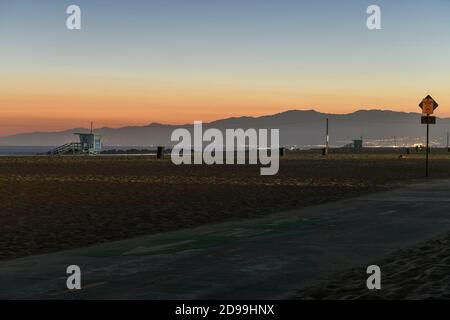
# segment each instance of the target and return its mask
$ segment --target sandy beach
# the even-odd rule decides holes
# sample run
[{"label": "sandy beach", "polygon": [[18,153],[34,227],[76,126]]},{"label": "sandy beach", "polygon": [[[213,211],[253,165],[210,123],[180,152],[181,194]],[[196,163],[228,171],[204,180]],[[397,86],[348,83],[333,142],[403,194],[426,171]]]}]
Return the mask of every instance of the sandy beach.
[{"label": "sandy beach", "polygon": [[[400,157],[398,153],[351,153],[333,154],[326,158],[316,153],[293,152],[282,158],[278,176],[260,176],[258,166],[174,166],[169,159],[159,160],[148,156],[98,157],[0,157],[0,185],[2,191],[0,205],[0,259],[4,261],[27,256],[78,248],[159,233],[230,221],[265,217],[271,214],[376,192],[384,191],[404,185],[423,181],[423,155]],[[382,291],[368,291],[365,286],[366,266],[337,273],[298,292],[294,299],[449,299],[450,234],[413,247],[404,249],[372,263],[382,267]],[[450,164],[448,154],[432,154],[431,179],[450,178]]]},{"label": "sandy beach", "polygon": [[381,261],[373,261],[373,265],[378,265],[382,270],[382,283],[381,290],[369,291],[365,285],[364,281],[366,266],[350,270],[334,275],[328,279],[314,286],[301,290],[295,298],[300,299],[329,300],[352,300],[356,299],[371,300],[379,299],[392,300],[422,300],[426,299],[443,300],[450,300],[450,233],[441,237],[404,250],[393,253]]},{"label": "sandy beach", "polygon": [[[262,177],[257,166],[174,166],[168,158],[161,161],[148,157],[0,157],[0,184],[1,188],[0,215],[0,259],[6,260],[25,256],[76,248],[143,235],[189,228],[201,225],[234,220],[262,217],[274,213],[387,189],[406,183],[420,181],[423,177],[423,161],[420,157],[399,159],[397,154],[347,154],[332,155],[326,159],[316,154],[294,153],[282,158],[279,175]],[[450,164],[446,155],[434,155],[432,178],[450,177]]]}]

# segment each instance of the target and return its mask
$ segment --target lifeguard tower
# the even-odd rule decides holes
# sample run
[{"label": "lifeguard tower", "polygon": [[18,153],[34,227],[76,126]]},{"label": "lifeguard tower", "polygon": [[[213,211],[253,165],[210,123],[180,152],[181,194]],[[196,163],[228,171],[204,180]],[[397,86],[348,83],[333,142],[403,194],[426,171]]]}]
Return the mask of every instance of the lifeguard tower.
[{"label": "lifeguard tower", "polygon": [[79,136],[79,153],[84,154],[97,154],[101,152],[102,150],[102,145],[101,136],[93,133],[76,133],[74,134]]},{"label": "lifeguard tower", "polygon": [[78,155],[94,155],[99,154],[102,150],[103,145],[102,144],[101,135],[95,134],[93,132],[92,123],[91,126],[91,133],[73,133],[79,137],[79,142],[74,142],[65,144],[54,149],[48,152],[48,154],[53,155],[71,155],[69,154]]}]

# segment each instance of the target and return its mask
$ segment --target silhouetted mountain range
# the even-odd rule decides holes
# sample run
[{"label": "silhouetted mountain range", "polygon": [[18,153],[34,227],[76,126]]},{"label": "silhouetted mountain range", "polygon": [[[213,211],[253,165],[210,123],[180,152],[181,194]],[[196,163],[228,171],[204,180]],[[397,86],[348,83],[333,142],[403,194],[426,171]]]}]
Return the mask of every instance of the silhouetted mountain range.
[{"label": "silhouetted mountain range", "polygon": [[[393,145],[395,136],[397,145],[410,145],[414,143],[423,142],[425,134],[425,126],[420,124],[420,114],[379,110],[361,110],[353,113],[340,115],[320,113],[313,110],[290,110],[279,114],[257,117],[241,117],[224,119],[204,124],[204,130],[211,127],[220,129],[235,128],[276,128],[280,129],[280,144],[291,146],[315,146],[324,144],[325,122],[326,117],[330,119],[330,136],[331,145],[340,146],[362,136],[368,144],[380,145]],[[183,128],[192,129],[192,125],[169,125],[154,123],[146,126],[133,126],[118,128],[99,128],[94,131],[103,136],[104,146],[140,146],[163,145],[169,146],[174,144],[170,139],[172,131],[177,128]],[[0,138],[0,146],[54,146],[78,140],[73,132],[89,132],[88,128],[75,128],[59,132],[39,132],[18,134]],[[450,118],[438,119],[436,124],[431,127],[431,133],[433,144],[446,145],[446,134],[450,127]]]}]

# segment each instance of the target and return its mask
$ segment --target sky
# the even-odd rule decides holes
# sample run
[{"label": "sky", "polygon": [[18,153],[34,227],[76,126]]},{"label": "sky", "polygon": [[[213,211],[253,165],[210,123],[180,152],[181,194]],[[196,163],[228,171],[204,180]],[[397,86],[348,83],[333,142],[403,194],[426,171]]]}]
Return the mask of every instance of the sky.
[{"label": "sky", "polygon": [[[106,0],[0,0],[0,136],[32,131],[54,131],[78,127],[88,127],[92,120],[97,127],[110,126],[144,125],[154,122],[176,124],[191,123],[195,120],[209,121],[226,117],[247,115],[254,116],[270,114],[292,109],[314,109],[321,112],[346,113],[362,109],[386,109],[419,113],[418,102],[429,93],[440,103],[437,116],[450,116],[450,18],[450,0],[313,0],[138,0],[128,1]],[[66,8],[72,4],[80,5],[82,30],[67,30],[66,25]],[[382,30],[368,30],[366,9],[372,3],[381,7]]]}]

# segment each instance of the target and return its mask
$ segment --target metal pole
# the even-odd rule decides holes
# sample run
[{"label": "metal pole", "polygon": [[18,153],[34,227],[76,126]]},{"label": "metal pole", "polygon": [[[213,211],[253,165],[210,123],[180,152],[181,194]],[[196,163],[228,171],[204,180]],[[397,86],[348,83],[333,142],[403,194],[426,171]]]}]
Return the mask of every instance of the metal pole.
[{"label": "metal pole", "polygon": [[450,133],[448,130],[447,133],[447,151],[450,152]]},{"label": "metal pole", "polygon": [[427,129],[426,146],[426,177],[430,176],[429,175],[429,114],[427,114]]},{"label": "metal pole", "polygon": [[329,150],[329,120],[327,117],[326,122],[326,154],[328,154]]}]

